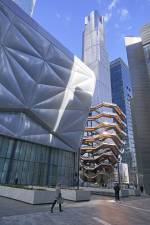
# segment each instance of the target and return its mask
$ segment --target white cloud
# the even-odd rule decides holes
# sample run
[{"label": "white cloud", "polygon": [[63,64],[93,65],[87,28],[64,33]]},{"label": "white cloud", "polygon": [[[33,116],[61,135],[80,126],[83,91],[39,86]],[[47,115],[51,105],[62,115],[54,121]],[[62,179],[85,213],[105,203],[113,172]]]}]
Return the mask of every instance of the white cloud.
[{"label": "white cloud", "polygon": [[112,0],[111,4],[108,6],[108,10],[112,10],[116,5],[119,1],[120,0]]},{"label": "white cloud", "polygon": [[131,30],[133,28],[131,24],[130,26],[128,26],[127,30]]},{"label": "white cloud", "polygon": [[119,15],[121,21],[125,21],[125,20],[129,19],[129,15],[130,17],[129,12],[126,8],[121,8],[123,9],[118,9],[117,12]]},{"label": "white cloud", "polygon": [[71,17],[67,16],[66,15],[65,19],[68,23],[69,22],[71,21]]},{"label": "white cloud", "polygon": [[56,18],[59,19],[60,19],[65,22],[69,23],[71,21],[71,17],[70,16],[66,16],[61,14],[57,12],[56,14]]},{"label": "white cloud", "polygon": [[61,14],[60,13],[56,13],[56,15],[57,19],[61,19]]},{"label": "white cloud", "polygon": [[129,15],[129,11],[128,10],[124,8],[125,9],[121,9],[120,11],[120,15],[123,17],[127,17]]},{"label": "white cloud", "polygon": [[108,22],[112,16],[112,12],[108,12],[110,13],[106,13],[104,17],[105,22]]},{"label": "white cloud", "polygon": [[110,4],[108,5],[107,12],[104,17],[105,21],[106,22],[107,22],[111,19],[113,11],[113,10],[116,6],[116,4],[120,1],[118,0],[112,0]]}]

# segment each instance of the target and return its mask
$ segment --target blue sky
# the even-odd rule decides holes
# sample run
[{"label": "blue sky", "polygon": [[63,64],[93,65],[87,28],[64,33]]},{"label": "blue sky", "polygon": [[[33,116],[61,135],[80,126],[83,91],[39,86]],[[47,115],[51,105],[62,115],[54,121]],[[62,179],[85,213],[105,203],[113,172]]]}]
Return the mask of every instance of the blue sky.
[{"label": "blue sky", "polygon": [[124,45],[124,36],[131,35],[135,36],[139,35],[139,31],[140,27],[146,23],[150,23],[150,0],[37,0],[36,6],[34,11],[33,18],[64,45],[69,49],[76,55],[81,58],[82,52],[82,32],[84,29],[84,17],[89,14],[93,10],[98,10],[100,14],[105,16],[105,25],[106,41],[106,45],[110,60],[112,60],[118,57],[122,57],[126,62],[126,51]]}]

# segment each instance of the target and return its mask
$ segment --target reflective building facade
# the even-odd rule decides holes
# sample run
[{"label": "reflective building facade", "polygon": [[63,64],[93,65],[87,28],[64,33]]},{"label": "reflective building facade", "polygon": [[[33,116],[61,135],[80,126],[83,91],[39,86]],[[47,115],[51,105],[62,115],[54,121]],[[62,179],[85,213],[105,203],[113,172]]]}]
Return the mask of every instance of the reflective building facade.
[{"label": "reflective building facade", "polygon": [[20,8],[22,8],[25,12],[31,16],[32,16],[34,9],[36,1],[37,0],[11,0],[13,1],[17,4],[18,4]]},{"label": "reflective building facade", "polygon": [[95,75],[89,68],[57,41],[54,37],[49,34],[35,22],[32,18],[28,16],[15,4],[9,0],[1,0],[0,3],[0,183],[13,183],[15,178],[18,178],[18,184],[45,185],[56,185],[57,181],[65,185],[73,185],[74,176],[78,171],[78,157],[81,140],[92,99],[95,85]]},{"label": "reflective building facade", "polygon": [[150,62],[150,24],[146,24],[141,30],[141,37],[126,37],[125,40],[129,65],[130,72],[133,91],[133,95],[132,108],[134,131],[137,160],[138,173],[139,177],[139,183],[144,185],[146,192],[150,195],[150,103],[150,72],[149,68]]},{"label": "reflective building facade", "polygon": [[89,16],[85,17],[85,29],[83,33],[83,62],[89,67],[93,70],[96,76],[96,85],[95,92],[93,98],[92,105],[95,105],[94,106],[103,102],[112,102],[111,93],[110,69],[109,61],[108,56],[105,45],[104,23],[104,19],[101,15],[100,17],[97,11],[92,11]]},{"label": "reflective building facade", "polygon": [[110,63],[111,78],[112,96],[112,101],[120,107],[126,116],[126,125],[127,123],[126,131],[127,135],[126,139],[125,150],[123,155],[122,162],[123,162],[127,163],[129,167],[130,177],[130,181],[132,182],[136,182],[136,164],[135,149],[133,133],[133,129],[131,111],[131,105],[132,91],[130,79],[129,75],[129,71],[128,67],[121,58],[118,58]]}]

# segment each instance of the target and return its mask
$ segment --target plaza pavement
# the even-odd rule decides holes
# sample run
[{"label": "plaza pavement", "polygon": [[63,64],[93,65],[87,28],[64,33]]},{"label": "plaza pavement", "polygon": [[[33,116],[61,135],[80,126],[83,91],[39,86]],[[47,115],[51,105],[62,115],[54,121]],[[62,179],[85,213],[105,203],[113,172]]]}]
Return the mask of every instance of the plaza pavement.
[{"label": "plaza pavement", "polygon": [[6,198],[0,197],[0,225],[150,225],[150,200],[149,196],[138,197],[134,197],[126,198],[122,199],[120,203],[116,203],[113,198],[106,197],[100,196],[92,196],[92,200],[88,202],[83,202],[77,203],[66,201],[64,202],[63,207],[64,210],[61,214],[58,210],[58,207],[56,207],[53,214],[49,213],[50,205],[31,205]]}]

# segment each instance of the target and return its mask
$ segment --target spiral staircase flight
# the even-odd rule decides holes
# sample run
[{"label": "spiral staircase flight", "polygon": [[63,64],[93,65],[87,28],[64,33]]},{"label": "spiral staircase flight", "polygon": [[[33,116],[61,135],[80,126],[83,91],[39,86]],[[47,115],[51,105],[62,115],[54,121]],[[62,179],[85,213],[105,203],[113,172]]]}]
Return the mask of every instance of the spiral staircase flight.
[{"label": "spiral staircase flight", "polygon": [[124,152],[124,148],[126,133],[125,131],[126,127],[126,122],[125,124],[126,116],[117,105],[112,103],[105,103],[105,102],[90,108],[89,116],[87,122],[87,126],[86,126],[82,143],[80,154],[81,154],[80,161],[80,176],[84,181],[95,182],[100,174],[109,174],[113,173],[114,168],[118,161],[120,156]]}]

